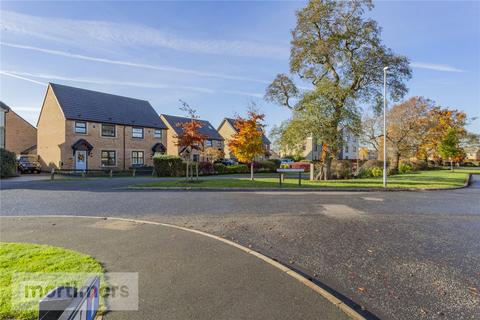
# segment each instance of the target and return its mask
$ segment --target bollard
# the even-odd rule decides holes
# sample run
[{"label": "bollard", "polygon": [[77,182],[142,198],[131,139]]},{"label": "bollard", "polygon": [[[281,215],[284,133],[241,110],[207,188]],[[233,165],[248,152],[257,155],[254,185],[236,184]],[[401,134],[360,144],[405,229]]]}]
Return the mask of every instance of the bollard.
[{"label": "bollard", "polygon": [[81,174],[82,178],[85,178],[85,171],[82,171]]},{"label": "bollard", "polygon": [[132,176],[135,177],[136,173],[136,169],[134,168],[132,172]]},{"label": "bollard", "polygon": [[113,176],[113,171],[111,168],[109,172],[109,177],[112,178]]},{"label": "bollard", "polygon": [[54,180],[55,170],[53,167],[51,170],[51,180]]},{"label": "bollard", "polygon": [[310,181],[313,181],[314,179],[314,164],[312,163],[310,163]]}]

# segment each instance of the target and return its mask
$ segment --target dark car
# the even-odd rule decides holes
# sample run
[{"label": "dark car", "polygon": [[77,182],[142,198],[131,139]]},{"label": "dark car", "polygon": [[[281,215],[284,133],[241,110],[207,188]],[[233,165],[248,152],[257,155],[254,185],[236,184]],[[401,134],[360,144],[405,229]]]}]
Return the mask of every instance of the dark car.
[{"label": "dark car", "polygon": [[220,159],[215,162],[217,163],[221,163],[227,166],[236,165],[238,164],[238,162],[232,159]]},{"label": "dark car", "polygon": [[24,173],[32,172],[33,173],[40,173],[41,171],[41,166],[38,160],[37,156],[29,155],[22,155],[17,158],[17,163],[18,171],[23,174]]}]

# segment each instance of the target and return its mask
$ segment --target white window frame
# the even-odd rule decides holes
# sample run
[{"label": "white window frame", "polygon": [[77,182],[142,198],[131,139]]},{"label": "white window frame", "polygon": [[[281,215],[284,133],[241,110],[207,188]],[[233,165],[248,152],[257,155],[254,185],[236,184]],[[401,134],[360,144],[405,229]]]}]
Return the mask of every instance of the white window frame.
[{"label": "white window frame", "polygon": [[[132,138],[139,139],[144,139],[144,128],[140,127],[132,127]],[[141,137],[137,136],[135,136],[135,132],[136,128],[137,130],[141,130],[141,134],[142,133]]]},{"label": "white window frame", "polygon": [[[131,165],[134,166],[144,166],[145,164],[145,151],[143,150],[132,150],[131,153]],[[138,153],[142,153],[142,158],[141,156],[142,162],[143,163],[134,163],[134,158],[133,154],[136,153],[137,153],[137,155],[136,159],[139,159],[138,154]]]},{"label": "white window frame", "polygon": [[154,138],[158,139],[162,139],[163,138],[163,134],[162,129],[154,129]]},{"label": "white window frame", "polygon": [[[88,132],[88,125],[86,121],[74,121],[74,133],[79,134],[87,134]],[[85,132],[81,132],[77,131],[77,123],[84,123],[85,125],[84,130],[85,128]]]}]

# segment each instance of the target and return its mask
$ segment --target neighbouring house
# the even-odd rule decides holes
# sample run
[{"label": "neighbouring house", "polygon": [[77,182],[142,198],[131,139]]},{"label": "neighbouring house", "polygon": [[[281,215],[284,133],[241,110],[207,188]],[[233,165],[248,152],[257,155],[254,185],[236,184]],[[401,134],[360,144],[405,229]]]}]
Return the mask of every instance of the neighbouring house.
[{"label": "neighbouring house", "polygon": [[148,101],[56,84],[49,83],[37,124],[38,131],[37,150],[43,168],[56,168],[82,170],[109,169],[114,170],[126,170],[132,167],[145,166],[152,166],[154,153],[165,153],[167,140],[166,127]]},{"label": "neighbouring house", "polygon": [[[200,148],[192,150],[186,150],[178,145],[178,136],[182,134],[182,130],[181,123],[191,122],[191,118],[176,116],[162,114],[160,117],[163,122],[168,128],[167,137],[167,155],[177,155],[184,156],[190,151],[193,161],[209,161],[208,157],[200,151]],[[206,137],[204,144],[204,149],[209,148],[214,148],[220,151],[224,151],[224,139],[211,124],[211,123],[205,120],[196,119],[201,125],[198,132]]]},{"label": "neighbouring house", "polygon": [[476,161],[480,161],[480,146],[476,146],[472,147],[469,147],[465,148],[466,156],[465,160]]},{"label": "neighbouring house", "polygon": [[[228,146],[228,142],[233,135],[237,133],[237,129],[235,127],[235,119],[228,118],[224,118],[220,124],[217,130],[219,134],[223,137],[225,141],[224,145],[224,149],[225,158],[230,159],[235,158],[233,154]],[[271,154],[271,143],[269,139],[262,133],[262,141],[264,152],[264,154],[258,157],[257,156],[257,160],[265,160],[270,158]]]},{"label": "neighbouring house", "polygon": [[7,106],[2,102],[0,102],[2,110],[9,110],[6,112],[1,112],[3,127],[2,140],[4,148],[18,155],[23,154],[36,154],[37,133],[37,129],[27,121],[20,116],[11,108]]},{"label": "neighbouring house", "polygon": [[322,144],[318,142],[316,138],[310,136],[310,137],[306,138],[303,144],[297,146],[297,148],[281,148],[280,153],[281,158],[293,156],[298,156],[306,160],[314,161],[321,159],[322,151]]},{"label": "neighbouring house", "polygon": [[358,137],[351,132],[347,130],[343,131],[344,144],[339,154],[338,159],[345,160],[354,160],[359,159],[359,141]]},{"label": "neighbouring house", "polygon": [[10,109],[7,105],[0,101],[0,148],[5,148],[5,128],[6,112],[7,114],[10,110]]}]

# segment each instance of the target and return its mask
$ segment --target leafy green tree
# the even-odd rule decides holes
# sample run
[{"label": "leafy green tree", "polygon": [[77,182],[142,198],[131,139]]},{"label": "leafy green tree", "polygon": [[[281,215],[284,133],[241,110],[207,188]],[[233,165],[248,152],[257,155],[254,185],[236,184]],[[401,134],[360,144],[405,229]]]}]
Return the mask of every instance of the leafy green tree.
[{"label": "leafy green tree", "polygon": [[450,127],[447,132],[441,141],[438,147],[438,150],[443,159],[450,159],[451,170],[453,171],[453,163],[456,158],[462,156],[464,153],[463,149],[460,146],[460,139],[458,135],[458,131],[454,128]]},{"label": "leafy green tree", "polygon": [[[380,28],[375,21],[365,16],[365,12],[372,9],[374,4],[369,0],[339,1],[327,0],[311,0],[306,7],[297,12],[297,24],[292,33],[290,64],[290,72],[301,79],[310,82],[313,88],[302,93],[288,75],[278,74],[266,91],[265,99],[285,106],[293,111],[293,119],[298,118],[305,120],[304,127],[306,136],[310,135],[327,146],[325,165],[326,179],[330,176],[331,161],[338,153],[342,145],[342,130],[348,128],[354,130],[360,128],[357,103],[375,101],[379,107],[382,98],[383,76],[383,68],[389,66],[389,74],[387,81],[390,97],[394,100],[400,99],[407,91],[404,81],[411,77],[408,58],[394,54],[391,50],[382,44],[380,37]],[[306,120],[305,116],[314,116],[318,118]]]}]

